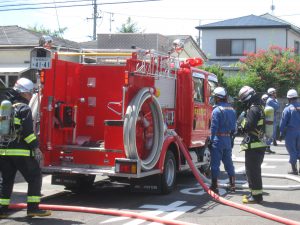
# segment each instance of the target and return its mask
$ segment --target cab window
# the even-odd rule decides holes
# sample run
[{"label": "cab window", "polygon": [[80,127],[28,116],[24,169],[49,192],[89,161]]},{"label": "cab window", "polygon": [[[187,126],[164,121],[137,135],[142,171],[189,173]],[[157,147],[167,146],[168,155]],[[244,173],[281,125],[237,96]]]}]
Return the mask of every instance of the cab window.
[{"label": "cab window", "polygon": [[213,81],[208,80],[210,81],[208,81],[209,84],[210,96],[214,95],[213,94],[214,89],[219,85],[215,82]]},{"label": "cab window", "polygon": [[200,78],[196,77],[193,77],[194,85],[194,101],[200,102],[203,103],[204,101],[204,80]]}]

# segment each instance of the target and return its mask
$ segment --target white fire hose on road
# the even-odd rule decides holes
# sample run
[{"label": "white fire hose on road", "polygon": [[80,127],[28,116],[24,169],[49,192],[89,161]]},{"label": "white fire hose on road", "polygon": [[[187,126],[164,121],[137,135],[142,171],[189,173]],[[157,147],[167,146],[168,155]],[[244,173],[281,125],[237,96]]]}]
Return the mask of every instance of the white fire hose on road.
[{"label": "white fire hose on road", "polygon": [[[268,178],[272,178],[285,179],[292,180],[299,183],[299,184],[295,185],[269,185],[263,184],[263,189],[270,190],[300,190],[300,181],[300,177],[298,176],[287,174],[276,174],[262,173],[262,177]],[[249,189],[248,184],[246,181],[242,181],[236,180],[236,188],[241,189]],[[265,157],[264,162],[277,162],[281,161],[288,162],[288,160],[286,159],[276,159],[266,158]],[[240,157],[233,157],[233,162],[245,163],[245,159]],[[229,188],[229,181],[225,183],[219,183],[219,187],[224,188]],[[201,174],[201,176],[205,183],[207,183],[211,184],[211,180]],[[239,174],[245,174],[245,168],[244,171],[240,171]]]}]

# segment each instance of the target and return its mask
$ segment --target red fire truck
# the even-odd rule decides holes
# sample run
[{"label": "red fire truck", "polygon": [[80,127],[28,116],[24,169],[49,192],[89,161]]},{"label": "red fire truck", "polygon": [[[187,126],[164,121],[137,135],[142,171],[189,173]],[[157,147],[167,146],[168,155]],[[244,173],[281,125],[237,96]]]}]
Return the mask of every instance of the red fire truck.
[{"label": "red fire truck", "polygon": [[[40,147],[44,155],[43,172],[47,174],[52,174],[52,183],[63,185],[72,190],[93,184],[96,175],[107,176],[111,182],[119,182],[130,185],[134,190],[170,193],[176,184],[176,173],[188,169],[188,165],[179,148],[178,141],[174,136],[175,131],[183,143],[189,150],[192,159],[199,169],[203,171],[209,170],[210,162],[210,154],[207,144],[210,133],[210,118],[212,107],[209,103],[210,94],[217,85],[217,78],[214,74],[195,68],[202,63],[202,59],[189,59],[184,61],[151,51],[134,49],[136,50],[98,51],[79,53],[55,53],[51,69],[42,71],[40,76],[42,87],[41,92],[40,121]],[[81,62],[70,62],[65,58],[80,56]]]}]

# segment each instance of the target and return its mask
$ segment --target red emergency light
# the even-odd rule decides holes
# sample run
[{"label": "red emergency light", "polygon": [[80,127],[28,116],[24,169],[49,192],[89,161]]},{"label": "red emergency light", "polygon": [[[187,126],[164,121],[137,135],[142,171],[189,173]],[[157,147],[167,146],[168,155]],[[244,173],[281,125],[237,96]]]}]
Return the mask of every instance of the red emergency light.
[{"label": "red emergency light", "polygon": [[193,67],[199,66],[203,65],[203,60],[200,58],[190,58],[186,60],[185,63],[186,63]]}]

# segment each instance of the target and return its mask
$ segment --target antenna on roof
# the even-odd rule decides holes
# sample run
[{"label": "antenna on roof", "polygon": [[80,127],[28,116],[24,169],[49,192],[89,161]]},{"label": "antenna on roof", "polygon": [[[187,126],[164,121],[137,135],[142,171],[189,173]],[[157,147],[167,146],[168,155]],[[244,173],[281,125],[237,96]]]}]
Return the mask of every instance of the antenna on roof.
[{"label": "antenna on roof", "polygon": [[271,11],[272,11],[272,15],[274,15],[275,5],[273,4],[273,0],[272,0]]}]

